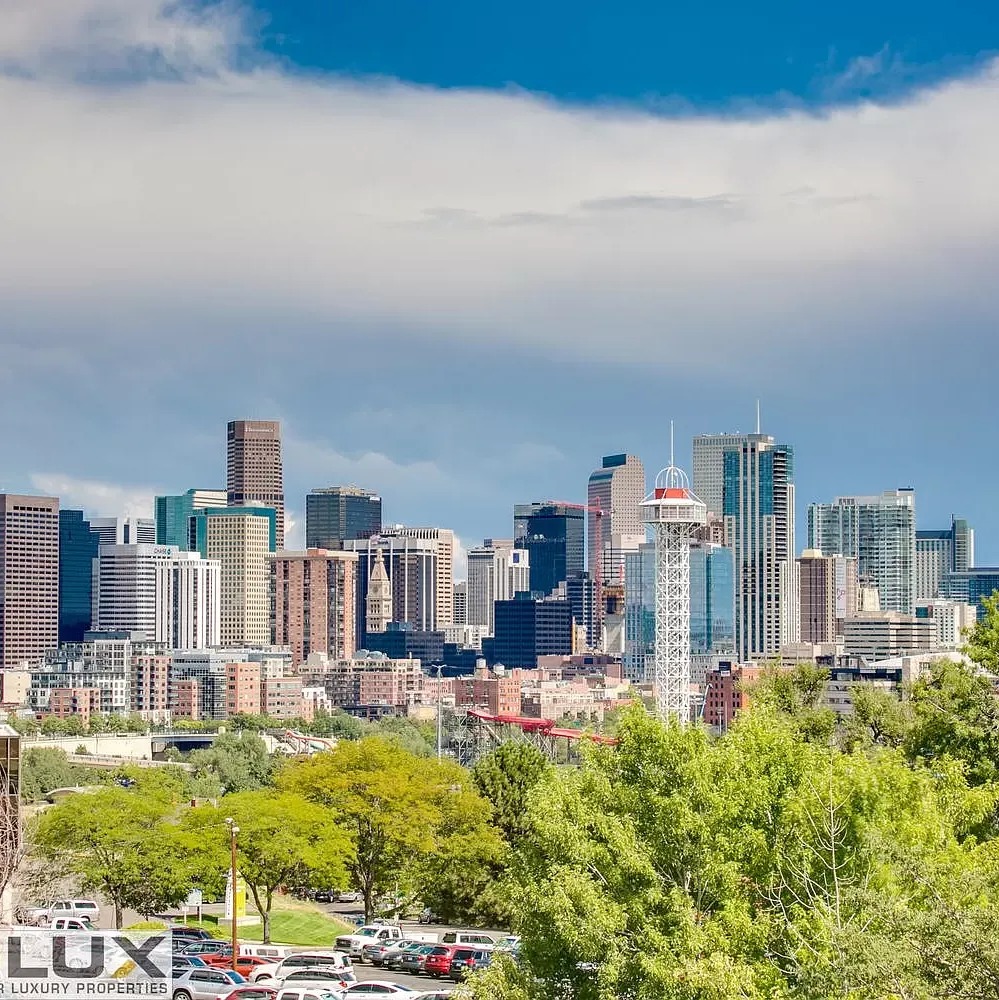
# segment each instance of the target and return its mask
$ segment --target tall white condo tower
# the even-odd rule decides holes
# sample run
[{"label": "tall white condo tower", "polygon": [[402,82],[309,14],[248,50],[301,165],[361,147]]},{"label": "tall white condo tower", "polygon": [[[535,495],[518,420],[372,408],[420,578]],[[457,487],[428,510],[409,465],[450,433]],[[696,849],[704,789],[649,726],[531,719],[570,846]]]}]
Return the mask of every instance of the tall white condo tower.
[{"label": "tall white condo tower", "polygon": [[658,714],[664,719],[673,716],[682,724],[690,722],[690,540],[695,528],[706,524],[707,506],[691,492],[687,475],[673,464],[671,445],[671,464],[656,476],[654,491],[642,502],[643,521],[654,529],[656,554],[655,598],[654,683]]}]

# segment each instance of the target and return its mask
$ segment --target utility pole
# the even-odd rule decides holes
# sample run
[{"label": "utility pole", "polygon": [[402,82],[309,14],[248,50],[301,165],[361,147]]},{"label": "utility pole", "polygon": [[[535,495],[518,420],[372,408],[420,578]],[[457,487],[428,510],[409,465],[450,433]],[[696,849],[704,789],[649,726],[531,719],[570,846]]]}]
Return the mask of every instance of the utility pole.
[{"label": "utility pole", "polygon": [[237,967],[239,954],[238,939],[237,906],[237,836],[240,828],[235,824],[234,818],[229,817],[225,821],[229,828],[231,853],[230,866],[231,906],[231,924],[232,968],[234,972],[238,971]]}]

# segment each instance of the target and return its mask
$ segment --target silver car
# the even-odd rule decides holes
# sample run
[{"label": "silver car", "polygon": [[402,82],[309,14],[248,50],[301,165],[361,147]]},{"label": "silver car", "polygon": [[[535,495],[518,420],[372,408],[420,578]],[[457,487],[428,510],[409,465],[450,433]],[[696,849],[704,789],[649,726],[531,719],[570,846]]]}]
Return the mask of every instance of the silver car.
[{"label": "silver car", "polygon": [[351,969],[319,968],[311,968],[294,972],[285,977],[280,983],[281,990],[296,987],[338,992],[356,983],[357,979]]},{"label": "silver car", "polygon": [[207,968],[195,968],[174,977],[172,1000],[218,1000],[228,994],[236,987],[247,984],[247,980],[236,972],[205,967]]}]

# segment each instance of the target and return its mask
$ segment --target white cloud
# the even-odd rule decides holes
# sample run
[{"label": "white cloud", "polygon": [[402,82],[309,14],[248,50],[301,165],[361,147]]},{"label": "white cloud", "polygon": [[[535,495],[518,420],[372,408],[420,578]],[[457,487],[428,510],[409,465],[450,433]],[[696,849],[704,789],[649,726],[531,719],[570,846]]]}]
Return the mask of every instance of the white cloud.
[{"label": "white cloud", "polygon": [[151,518],[154,512],[154,497],[159,491],[149,487],[137,487],[78,478],[63,474],[31,473],[30,478],[31,487],[45,495],[57,496],[63,508],[82,508],[88,515],[112,517],[120,515]]},{"label": "white cloud", "polygon": [[454,540],[453,563],[453,578],[455,582],[462,582],[467,580],[467,546],[461,538],[455,535]]},{"label": "white cloud", "polygon": [[[158,344],[167,336],[175,354],[233,344],[253,358],[256,316],[279,317],[285,362],[331,363],[328,347],[361,330],[370,363],[398,344],[475,345],[705,372],[819,339],[833,349],[868,344],[879,329],[916,327],[942,303],[993,325],[999,314],[994,274],[999,238],[999,193],[991,169],[999,154],[999,74],[994,63],[976,76],[921,92],[906,103],[736,117],[660,117],[630,109],[568,107],[520,93],[487,93],[292,75],[265,62],[243,70],[239,56],[247,36],[230,7],[204,9],[162,0],[60,0],[61,18],[31,0],[5,0],[16,16],[0,51],[3,65],[19,71],[0,79],[0,132],[7,137],[0,169],[0,303],[18,317],[43,314],[61,343],[67,315],[87,333],[84,353],[107,351],[141,335]],[[394,469],[375,453],[349,460],[349,467],[401,476],[441,474],[424,463]],[[88,68],[100,75],[142,75],[144,80],[114,86],[81,84]],[[580,402],[581,419],[593,419],[594,400]]]}]

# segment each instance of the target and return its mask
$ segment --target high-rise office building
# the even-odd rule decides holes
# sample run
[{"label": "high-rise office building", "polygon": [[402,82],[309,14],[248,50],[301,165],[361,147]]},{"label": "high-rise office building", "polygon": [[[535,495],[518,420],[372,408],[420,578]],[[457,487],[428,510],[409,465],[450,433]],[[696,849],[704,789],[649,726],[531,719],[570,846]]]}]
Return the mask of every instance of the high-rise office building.
[{"label": "high-rise office building", "polygon": [[276,513],[276,547],[283,550],[285,543],[285,505],[280,425],[279,421],[259,421],[238,420],[227,423],[227,494],[229,507],[240,507],[258,503],[274,509]]},{"label": "high-rise office building", "polygon": [[93,517],[89,518],[91,530],[97,538],[99,545],[155,544],[156,540],[155,520],[147,518],[124,516],[116,517]]},{"label": "high-rise office building", "polygon": [[381,532],[382,526],[382,499],[377,494],[354,486],[334,486],[320,489],[313,489],[306,497],[306,548],[342,549],[344,541],[366,539]]},{"label": "high-rise office building", "polygon": [[723,449],[723,507],[726,534],[734,553],[736,612],[736,655],[743,660],[773,656],[784,644],[798,640],[798,618],[795,549],[795,520],[793,450],[790,446],[776,443],[771,436],[756,433],[743,436],[737,445]]},{"label": "high-rise office building", "polygon": [[692,655],[733,653],[735,646],[735,583],[733,551],[729,548],[713,543],[693,540],[690,547],[690,646]]},{"label": "high-rise office building", "polygon": [[567,601],[571,609],[574,625],[584,630],[586,647],[594,651],[601,646],[605,617],[599,604],[601,590],[589,571],[569,577],[562,586]]},{"label": "high-rise office building", "polygon": [[919,619],[933,619],[937,624],[937,639],[939,648],[954,650],[960,649],[967,639],[967,631],[975,626],[977,618],[975,605],[938,598],[932,600],[916,601],[915,617]]},{"label": "high-rise office building", "polygon": [[[733,550],[717,544],[694,539],[690,548],[690,640],[692,656],[732,653],[735,646],[735,589]],[[646,542],[635,552],[625,554],[625,647],[623,666],[625,677],[637,683],[653,679],[654,667],[656,562],[654,542]]]},{"label": "high-rise office building", "polygon": [[454,601],[453,626],[460,627],[468,626],[468,587],[467,580],[454,584]]},{"label": "high-rise office building", "polygon": [[450,529],[414,527],[396,525],[391,529],[397,536],[428,540],[436,545],[438,555],[437,564],[435,608],[436,620],[435,629],[443,629],[449,627],[453,622],[454,554],[454,533]]},{"label": "high-rise office building", "polygon": [[482,546],[470,548],[467,553],[468,567],[466,624],[485,628],[488,634],[492,635],[494,624],[494,605],[497,600],[510,600],[518,593],[530,591],[529,557],[525,550],[515,549],[512,540],[485,539]]},{"label": "high-rise office building", "polygon": [[[444,553],[438,539],[412,536],[406,529],[392,528],[365,540],[345,540],[345,550],[356,552],[359,558],[355,621],[358,629],[357,648],[365,648],[364,631],[367,622],[369,583],[380,553],[389,583],[392,600],[392,622],[408,622],[416,631],[434,631],[442,627],[438,614],[438,598],[442,589],[439,577],[444,574],[453,581],[450,553]],[[453,601],[453,582],[448,589]],[[447,566],[440,565],[446,558]]]},{"label": "high-rise office building", "polygon": [[356,553],[312,548],[302,552],[283,551],[270,557],[272,608],[272,643],[291,647],[294,665],[304,662],[312,652],[326,653],[331,659],[348,659],[354,655],[356,634],[356,568],[358,560]]},{"label": "high-rise office building", "polygon": [[982,602],[983,598],[989,597],[999,589],[999,567],[973,567],[961,572],[944,573],[940,583],[940,597],[975,606],[978,619],[983,619],[986,610]]},{"label": "high-rise office building", "polygon": [[277,539],[277,513],[273,507],[252,505],[243,507],[207,508],[196,511],[192,519],[197,550],[206,558],[218,561],[221,567],[221,633],[220,644],[224,646],[264,646],[270,643],[270,569],[267,557],[275,551]]},{"label": "high-rise office building", "polygon": [[623,673],[626,678],[635,683],[642,683],[653,678],[654,670],[656,561],[654,542],[644,542],[637,551],[625,553],[625,647],[623,659]]},{"label": "high-rise office building", "polygon": [[81,642],[85,632],[92,627],[93,560],[98,556],[99,542],[82,510],[63,509],[59,511],[59,642]]},{"label": "high-rise office building", "polygon": [[156,567],[157,581],[157,594],[156,639],[170,649],[176,650],[209,648],[221,645],[221,566],[218,561],[204,558],[197,552],[168,548],[174,549],[169,559],[162,560]]},{"label": "high-rise office building", "polygon": [[808,510],[808,548],[820,550],[824,555],[840,555],[857,558],[859,579],[878,588],[881,610],[910,615],[914,612],[916,576],[915,496],[912,489],[896,489],[872,496],[843,496],[828,504],[811,504]]},{"label": "high-rise office building", "polygon": [[0,494],[0,665],[4,668],[16,667],[23,662],[34,662],[58,643],[59,551],[59,502],[57,498],[8,494]]},{"label": "high-rise office building", "polygon": [[92,619],[94,632],[143,633],[148,639],[173,649],[206,648],[220,644],[220,564],[176,547],[145,544],[101,545],[93,567]]},{"label": "high-rise office building", "polygon": [[953,518],[950,529],[916,531],[915,582],[915,600],[928,601],[937,597],[944,574],[966,572],[974,566],[974,532],[966,520]]},{"label": "high-rise office building", "polygon": [[800,642],[814,644],[835,642],[842,633],[842,623],[845,618],[854,615],[858,609],[858,575],[856,558],[839,555],[824,556],[818,549],[805,549],[798,561],[800,620]]},{"label": "high-rise office building", "polygon": [[536,668],[538,657],[549,655],[565,655],[573,653],[573,620],[571,607],[567,601],[554,599],[532,600],[525,594],[516,599],[497,602],[495,608],[495,638],[483,640],[483,649],[494,664],[501,663],[508,667]]},{"label": "high-rise office building", "polygon": [[184,550],[191,550],[190,519],[195,511],[211,507],[225,507],[228,502],[227,490],[222,489],[191,489],[180,495],[171,495],[157,496],[154,501],[155,541],[156,545],[172,545]]},{"label": "high-rise office building", "polygon": [[580,575],[584,570],[584,525],[582,509],[549,501],[514,505],[514,548],[527,551],[530,568],[530,588],[532,593],[550,595],[571,576]]},{"label": "high-rise office building", "polygon": [[622,584],[624,575],[624,552],[636,550],[645,540],[645,528],[642,522],[640,505],[645,497],[645,472],[641,461],[635,456],[619,454],[603,457],[601,467],[589,476],[587,493],[589,546],[589,572],[602,583]]},{"label": "high-rise office building", "polygon": [[724,491],[724,454],[726,450],[741,448],[748,435],[723,433],[702,435],[695,436],[693,440],[692,461],[692,489],[695,495],[705,503],[709,512],[719,516],[723,515]]}]

